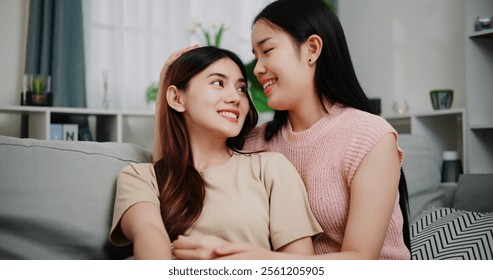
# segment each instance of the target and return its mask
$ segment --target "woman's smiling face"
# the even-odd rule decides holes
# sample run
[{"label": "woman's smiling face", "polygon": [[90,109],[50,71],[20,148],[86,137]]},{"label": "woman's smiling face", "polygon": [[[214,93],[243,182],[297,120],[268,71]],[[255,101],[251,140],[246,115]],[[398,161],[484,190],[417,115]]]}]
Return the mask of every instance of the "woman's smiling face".
[{"label": "woman's smiling face", "polygon": [[268,98],[268,105],[275,110],[289,110],[300,104],[300,102],[306,90],[313,86],[313,74],[308,68],[308,64],[304,62],[301,51],[304,46],[297,47],[290,35],[281,30],[275,28],[264,20],[259,20],[254,24],[252,32],[252,49],[257,62],[254,72],[255,75],[264,89],[264,93]]},{"label": "woman's smiling face", "polygon": [[204,136],[211,133],[214,137],[227,138],[237,136],[241,130],[249,110],[247,83],[242,74],[238,66],[229,58],[224,58],[215,62],[191,79],[185,93],[182,95],[184,108],[184,115],[190,135],[198,133],[198,134]]}]

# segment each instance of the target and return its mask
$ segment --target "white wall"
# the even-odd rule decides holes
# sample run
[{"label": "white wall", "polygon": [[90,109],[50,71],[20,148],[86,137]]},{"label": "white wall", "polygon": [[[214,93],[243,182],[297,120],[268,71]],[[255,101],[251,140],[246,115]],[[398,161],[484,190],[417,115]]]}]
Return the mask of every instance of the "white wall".
[{"label": "white wall", "polygon": [[[29,0],[0,0],[0,17],[3,21],[0,25],[0,34],[1,38],[0,51],[0,105],[19,105],[20,101],[20,94],[22,90],[22,79],[24,68],[25,46],[26,42],[28,6]],[[0,114],[0,134],[7,135],[14,135],[18,134],[20,130],[18,116],[4,115]],[[15,124],[9,126],[10,123]]]},{"label": "white wall", "polygon": [[452,88],[454,92],[453,107],[465,107],[465,43],[464,0],[339,0],[339,16],[346,34],[353,61],[359,79],[368,96],[382,98],[382,111],[384,115],[393,115],[392,105],[395,99],[406,99],[411,112],[432,111],[428,90],[436,88]]},{"label": "white wall", "polygon": [[0,65],[0,104],[19,104],[22,80],[22,74],[24,70],[25,45],[27,28],[28,0],[0,0],[0,17],[2,20],[0,27],[0,34],[2,43],[0,45],[0,61],[3,61]]},{"label": "white wall", "polygon": [[[339,16],[345,30],[356,71],[363,87],[369,96],[382,98],[382,110],[385,115],[393,114],[392,104],[397,97],[401,96],[408,101],[411,112],[418,112],[422,110],[431,110],[428,90],[435,88],[452,88],[455,92],[453,107],[465,107],[465,47],[464,0],[338,0]],[[0,48],[0,105],[18,105],[24,67],[25,41],[29,0],[0,0],[0,17],[2,21],[0,28],[1,43]],[[18,131],[20,122],[12,120],[13,117],[0,114],[0,134],[17,134],[5,131],[5,123],[12,123],[10,130]],[[246,49],[234,49],[242,53],[250,51]]]}]

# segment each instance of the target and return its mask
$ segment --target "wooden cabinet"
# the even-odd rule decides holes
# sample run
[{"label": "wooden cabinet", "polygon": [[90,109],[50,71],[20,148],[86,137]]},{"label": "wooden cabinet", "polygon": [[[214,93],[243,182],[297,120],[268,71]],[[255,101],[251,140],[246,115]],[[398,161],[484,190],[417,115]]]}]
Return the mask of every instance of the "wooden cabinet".
[{"label": "wooden cabinet", "polygon": [[486,16],[493,17],[493,1],[489,0],[477,0],[473,1],[465,1],[466,47],[466,93],[467,119],[467,158],[468,166],[467,173],[493,173],[493,29],[486,29],[479,31],[475,31],[474,26],[474,22],[477,16]]},{"label": "wooden cabinet", "polygon": [[[134,143],[150,149],[152,148],[154,131],[154,112],[123,111],[117,110],[97,110],[81,108],[38,107],[32,106],[0,106],[0,114],[11,114],[24,116],[28,128],[27,137],[48,140],[50,139],[50,125],[65,116],[73,117],[78,116],[87,117],[90,131],[94,141],[103,142],[107,142]],[[12,136],[20,136],[18,135],[9,135]]]}]

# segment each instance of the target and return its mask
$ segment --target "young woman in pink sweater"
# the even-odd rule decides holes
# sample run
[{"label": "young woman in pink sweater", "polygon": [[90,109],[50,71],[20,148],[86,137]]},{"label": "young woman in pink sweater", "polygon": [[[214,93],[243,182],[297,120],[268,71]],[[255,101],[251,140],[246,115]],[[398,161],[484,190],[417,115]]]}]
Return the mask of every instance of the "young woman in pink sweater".
[{"label": "young woman in pink sweater", "polygon": [[400,173],[403,155],[397,144],[397,133],[383,118],[371,113],[369,102],[358,81],[351,61],[343,30],[337,17],[322,0],[278,0],[265,7],[254,19],[252,33],[252,48],[257,61],[254,74],[263,86],[270,107],[276,110],[273,120],[255,130],[248,138],[244,148],[252,151],[265,150],[281,152],[291,161],[304,180],[311,209],[324,231],[323,235],[313,241],[316,255],[311,257],[269,251],[250,244],[229,243],[210,236],[204,237],[179,237],[174,243],[175,255],[182,259],[207,257],[230,259],[410,259],[407,216],[407,192],[404,184],[400,184]]}]

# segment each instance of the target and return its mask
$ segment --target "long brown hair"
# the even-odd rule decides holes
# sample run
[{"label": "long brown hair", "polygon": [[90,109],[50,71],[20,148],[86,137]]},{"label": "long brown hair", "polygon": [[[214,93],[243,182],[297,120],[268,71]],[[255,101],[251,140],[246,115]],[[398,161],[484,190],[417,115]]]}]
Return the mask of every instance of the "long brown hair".
[{"label": "long brown hair", "polygon": [[[153,165],[156,175],[160,193],[160,205],[162,218],[166,229],[171,241],[175,240],[179,235],[183,233],[193,225],[200,215],[203,208],[205,195],[205,181],[194,166],[192,153],[190,145],[188,130],[182,113],[176,111],[168,105],[166,98],[161,98],[161,110],[158,116],[162,121],[161,126],[155,133],[161,133],[163,152],[162,157]],[[228,58],[237,64],[241,71],[244,79],[248,81],[245,67],[239,57],[232,52],[214,47],[202,47],[190,51],[179,57],[169,68],[165,77],[163,87],[164,91],[171,85],[175,85],[179,90],[186,91],[191,79],[215,62],[223,58]],[[249,111],[239,135],[227,139],[226,145],[233,150],[238,151],[243,147],[246,136],[257,124],[258,116],[250,96],[248,100],[250,106]]]}]

